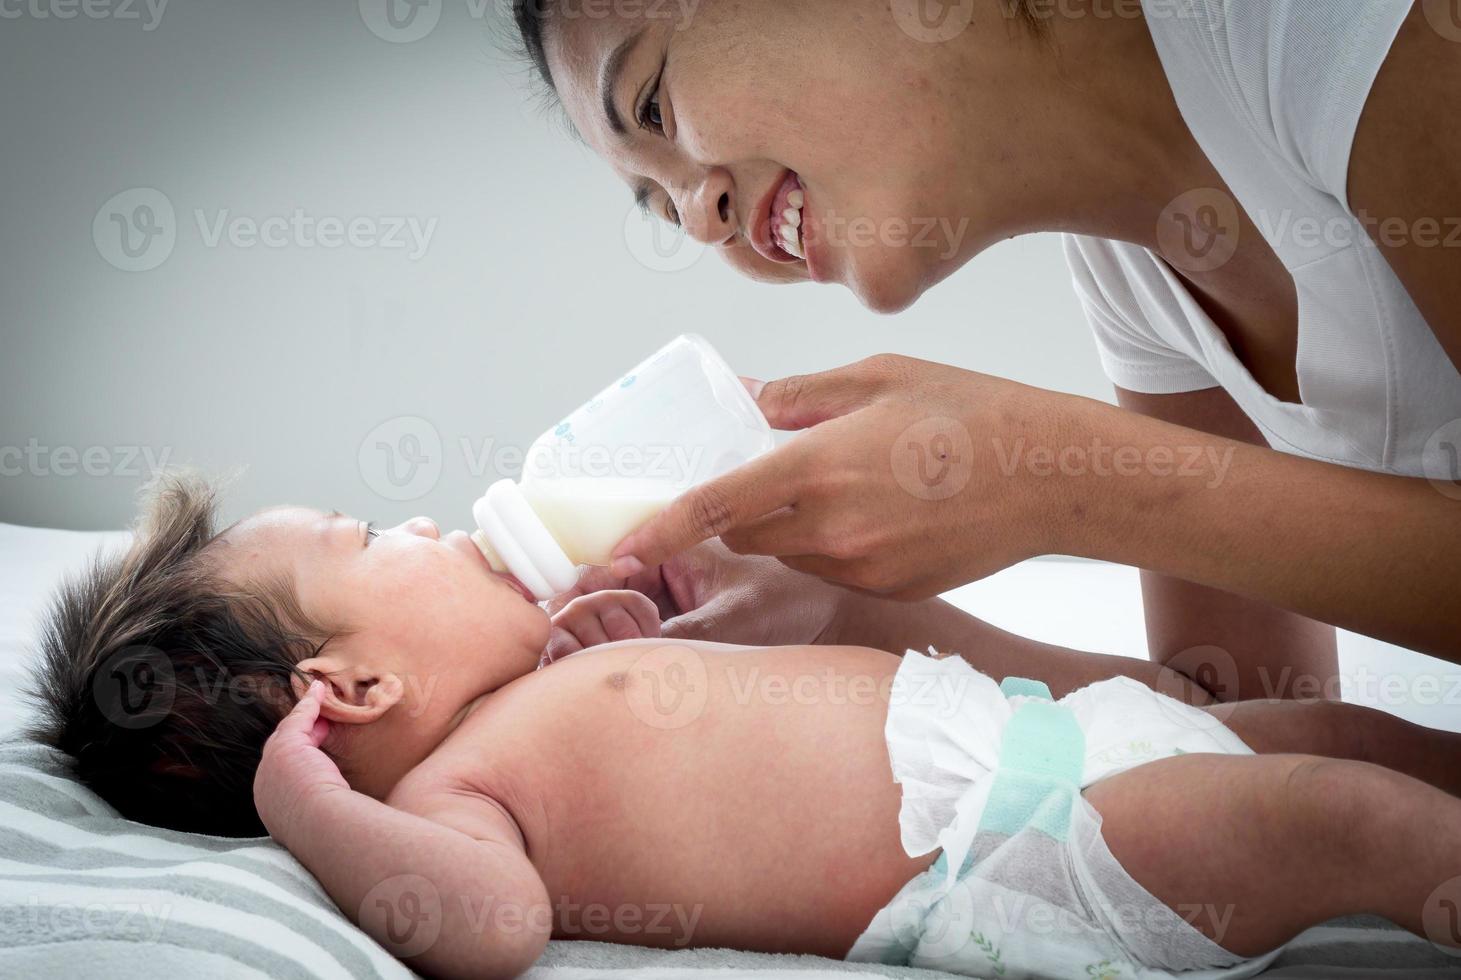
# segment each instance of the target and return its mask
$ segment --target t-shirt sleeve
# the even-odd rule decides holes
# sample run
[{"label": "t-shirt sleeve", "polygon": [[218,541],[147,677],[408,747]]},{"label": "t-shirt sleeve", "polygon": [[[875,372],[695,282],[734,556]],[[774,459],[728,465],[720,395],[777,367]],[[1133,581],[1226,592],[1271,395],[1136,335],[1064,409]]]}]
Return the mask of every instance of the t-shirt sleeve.
[{"label": "t-shirt sleeve", "polygon": [[1308,181],[1347,208],[1349,166],[1358,125],[1377,76],[1412,6],[1412,0],[1205,0],[1222,5],[1223,23],[1216,37],[1220,63],[1231,70],[1230,79],[1251,122]]},{"label": "t-shirt sleeve", "polygon": [[1210,373],[1200,364],[1162,339],[1152,325],[1140,313],[1131,271],[1123,267],[1112,243],[1067,234],[1062,240],[1075,291],[1092,330],[1104,372],[1112,383],[1126,390],[1150,394],[1168,394],[1208,389],[1218,385]]}]

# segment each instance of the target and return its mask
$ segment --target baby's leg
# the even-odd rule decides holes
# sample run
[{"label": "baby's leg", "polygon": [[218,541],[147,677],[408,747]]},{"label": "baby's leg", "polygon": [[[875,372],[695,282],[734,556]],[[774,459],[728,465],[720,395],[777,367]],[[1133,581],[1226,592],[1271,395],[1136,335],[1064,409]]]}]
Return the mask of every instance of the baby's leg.
[{"label": "baby's leg", "polygon": [[1461,796],[1461,734],[1425,728],[1377,709],[1335,701],[1310,701],[1275,700],[1234,702],[1202,708],[1222,721],[1258,754],[1293,753],[1369,762],[1410,775],[1457,796]]},{"label": "baby's leg", "polygon": [[[1230,756],[1192,754],[1165,759],[1131,769],[1086,788],[1085,797],[1102,815],[1102,833],[1113,855],[1137,882],[1225,949],[1242,956],[1257,956],[1281,946],[1306,928],[1340,915],[1373,912],[1424,936],[1427,907],[1457,900],[1461,887],[1461,801],[1417,780],[1375,765],[1298,755]],[[1448,929],[1426,937],[1453,946],[1461,939]]]}]

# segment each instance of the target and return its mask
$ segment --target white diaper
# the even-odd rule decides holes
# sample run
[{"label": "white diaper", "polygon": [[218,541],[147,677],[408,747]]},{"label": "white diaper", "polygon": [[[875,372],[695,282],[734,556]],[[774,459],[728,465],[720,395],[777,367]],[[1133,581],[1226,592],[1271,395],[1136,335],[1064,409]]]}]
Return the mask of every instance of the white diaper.
[{"label": "white diaper", "polygon": [[910,857],[943,850],[932,867],[908,883],[875,918],[847,956],[849,960],[916,966],[981,977],[1140,980],[1182,973],[1187,980],[1252,977],[1278,954],[1248,960],[1222,948],[1187,922],[1200,912],[1223,920],[1223,909],[1172,911],[1128,875],[1105,846],[1099,813],[1081,796],[1081,788],[1143,763],[1184,753],[1252,754],[1240,739],[1212,716],[1125,677],[1099,682],[1052,703],[1044,684],[1011,677],[1001,686],[957,657],[927,657],[909,650],[895,678],[885,732],[894,778],[902,787],[901,840]]}]

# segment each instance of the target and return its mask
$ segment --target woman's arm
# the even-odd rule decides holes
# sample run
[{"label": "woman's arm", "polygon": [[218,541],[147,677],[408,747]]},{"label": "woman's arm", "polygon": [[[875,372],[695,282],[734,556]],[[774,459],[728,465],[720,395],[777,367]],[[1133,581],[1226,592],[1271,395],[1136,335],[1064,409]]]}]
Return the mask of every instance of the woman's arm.
[{"label": "woman's arm", "polygon": [[633,574],[716,534],[737,552],[777,556],[791,568],[900,600],[925,598],[1039,554],[1062,553],[1115,561],[1242,596],[1461,662],[1461,504],[1424,481],[1315,462],[1143,416],[1093,400],[1052,393],[930,362],[884,354],[845,368],[766,384],[757,401],[775,427],[809,430],[777,450],[688,493],[617,546],[616,573]]},{"label": "woman's arm", "polygon": [[1110,480],[1084,479],[1067,485],[1068,542],[1075,553],[1133,565],[1151,572],[1202,584],[1461,663],[1461,506],[1424,480],[1369,472],[1300,458],[1134,415],[1110,406],[1089,406],[1084,422],[1099,431],[1115,431],[1145,455],[1183,443],[1222,463],[1208,469],[1211,480],[1175,480],[1146,475],[1120,486]]},{"label": "woman's arm", "polygon": [[[1141,572],[1149,651],[1152,660],[1203,680],[1204,686],[1222,700],[1325,697],[1339,699],[1337,637],[1333,627],[1263,602],[1155,572]],[[1179,394],[1148,395],[1117,388],[1119,405],[1142,415],[1254,445],[1266,445],[1260,431],[1221,387]]]}]

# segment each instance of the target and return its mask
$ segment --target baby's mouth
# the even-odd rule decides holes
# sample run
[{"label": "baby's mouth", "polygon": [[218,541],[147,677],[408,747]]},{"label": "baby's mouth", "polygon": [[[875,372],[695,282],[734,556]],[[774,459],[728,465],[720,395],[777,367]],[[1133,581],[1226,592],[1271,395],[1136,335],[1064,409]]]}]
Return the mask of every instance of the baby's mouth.
[{"label": "baby's mouth", "polygon": [[471,545],[484,561],[490,573],[510,586],[529,602],[534,604],[538,601],[529,589],[507,570],[480,530],[468,535]]},{"label": "baby's mouth", "polygon": [[789,172],[773,199],[769,214],[772,241],[786,253],[802,260],[806,258],[802,237],[803,217],[803,208],[805,204],[805,193],[795,172]]}]

